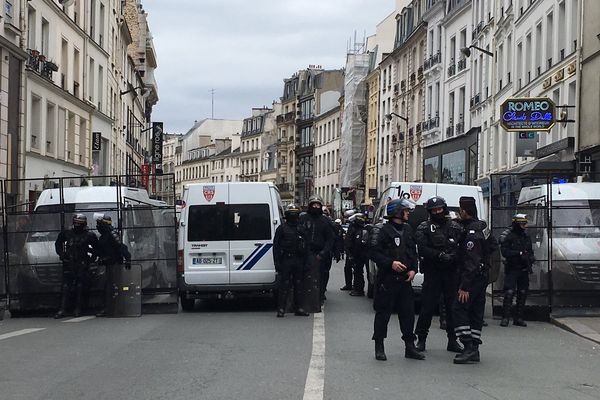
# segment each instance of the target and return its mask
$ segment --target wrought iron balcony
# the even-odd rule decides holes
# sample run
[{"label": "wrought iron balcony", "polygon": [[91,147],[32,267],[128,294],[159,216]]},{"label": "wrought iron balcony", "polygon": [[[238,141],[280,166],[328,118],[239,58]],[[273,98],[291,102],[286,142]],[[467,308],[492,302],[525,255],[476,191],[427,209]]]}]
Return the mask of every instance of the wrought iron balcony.
[{"label": "wrought iron balcony", "polygon": [[466,69],[467,64],[466,62],[466,58],[463,58],[459,60],[457,65],[458,67],[458,72],[462,71],[462,70]]},{"label": "wrought iron balcony", "polygon": [[41,53],[37,50],[28,49],[28,57],[26,65],[27,69],[35,72],[41,76],[51,81],[52,81],[52,73],[58,71],[58,65],[51,61],[47,60],[45,55],[39,54]]},{"label": "wrought iron balcony", "polygon": [[447,72],[449,77],[451,77],[455,75],[456,71],[456,65],[452,60],[452,63],[448,68]]}]

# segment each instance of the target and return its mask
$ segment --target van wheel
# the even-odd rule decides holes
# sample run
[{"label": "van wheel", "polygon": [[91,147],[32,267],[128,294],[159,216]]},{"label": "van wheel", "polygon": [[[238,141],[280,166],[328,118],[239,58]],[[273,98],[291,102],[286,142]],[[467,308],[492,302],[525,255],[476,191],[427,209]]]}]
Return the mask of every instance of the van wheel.
[{"label": "van wheel", "polygon": [[189,311],[193,311],[195,303],[195,299],[191,298],[187,298],[185,294],[180,294],[180,301],[182,310],[187,312]]}]

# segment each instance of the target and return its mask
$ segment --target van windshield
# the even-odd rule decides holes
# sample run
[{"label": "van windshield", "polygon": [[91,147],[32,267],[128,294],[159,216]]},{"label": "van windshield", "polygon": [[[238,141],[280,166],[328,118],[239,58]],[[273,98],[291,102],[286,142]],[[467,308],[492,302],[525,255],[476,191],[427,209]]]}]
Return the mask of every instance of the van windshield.
[{"label": "van windshield", "polygon": [[188,241],[213,241],[244,240],[271,240],[270,208],[268,204],[235,204],[229,205],[219,204],[217,205],[198,205],[189,207],[188,216]]},{"label": "van windshield", "polygon": [[553,233],[554,237],[563,238],[567,237],[590,238],[600,238],[600,200],[576,200],[572,201],[554,201],[552,211],[553,226],[554,228]]}]

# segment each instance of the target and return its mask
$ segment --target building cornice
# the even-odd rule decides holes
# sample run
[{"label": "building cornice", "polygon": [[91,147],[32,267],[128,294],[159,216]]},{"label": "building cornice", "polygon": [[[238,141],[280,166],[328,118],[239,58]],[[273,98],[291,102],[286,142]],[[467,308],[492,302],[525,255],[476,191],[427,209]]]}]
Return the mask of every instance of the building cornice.
[{"label": "building cornice", "polygon": [[26,60],[28,57],[28,53],[24,50],[19,47],[3,36],[0,36],[0,46],[1,46],[8,49],[10,53],[22,61]]}]

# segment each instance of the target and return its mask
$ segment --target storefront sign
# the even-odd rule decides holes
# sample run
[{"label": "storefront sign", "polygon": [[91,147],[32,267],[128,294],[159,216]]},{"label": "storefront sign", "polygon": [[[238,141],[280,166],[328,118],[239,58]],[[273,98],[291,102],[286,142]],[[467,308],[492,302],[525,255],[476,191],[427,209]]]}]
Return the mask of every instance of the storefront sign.
[{"label": "storefront sign", "polygon": [[100,151],[101,149],[101,132],[92,132],[92,150],[95,151]]},{"label": "storefront sign", "polygon": [[152,162],[155,164],[162,164],[163,148],[163,122],[153,122],[152,131],[153,132],[152,139]]},{"label": "storefront sign", "polygon": [[553,101],[547,98],[510,98],[503,103],[500,110],[501,116],[501,125],[507,131],[517,131],[521,132],[534,131],[548,131],[554,126],[556,119],[556,107]]},{"label": "storefront sign", "polygon": [[149,180],[150,169],[150,165],[148,164],[143,164],[141,167],[142,176],[141,177],[141,182],[143,187],[148,188]]},{"label": "storefront sign", "polygon": [[570,148],[574,148],[575,141],[574,137],[568,137],[563,139],[562,139],[541,148],[537,150],[536,154],[537,158],[542,158],[547,156],[558,152],[562,150],[565,150]]}]

